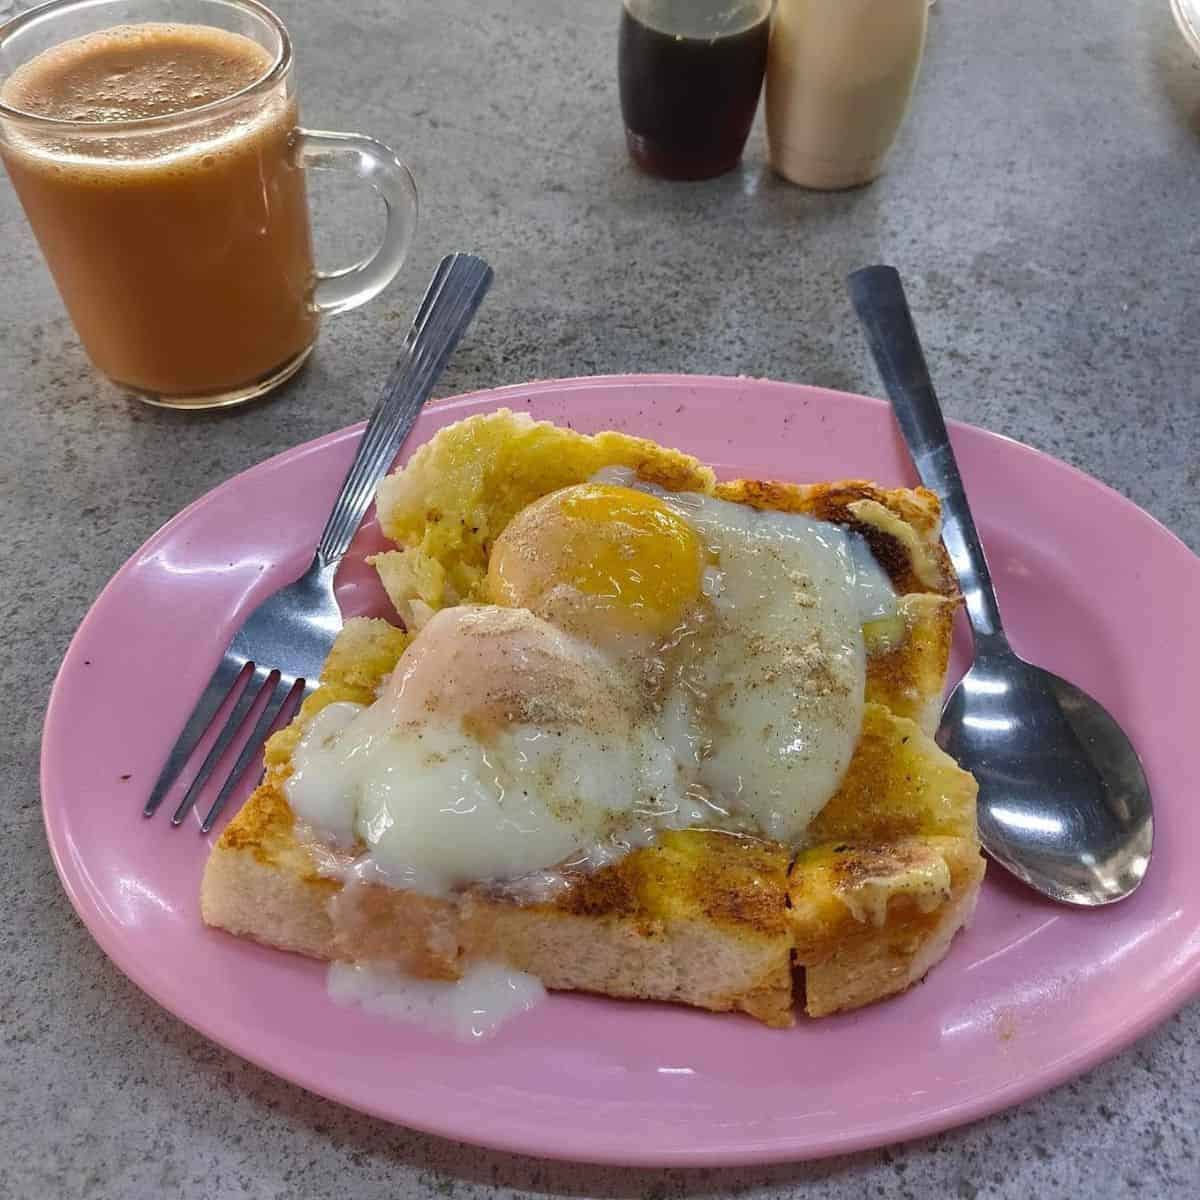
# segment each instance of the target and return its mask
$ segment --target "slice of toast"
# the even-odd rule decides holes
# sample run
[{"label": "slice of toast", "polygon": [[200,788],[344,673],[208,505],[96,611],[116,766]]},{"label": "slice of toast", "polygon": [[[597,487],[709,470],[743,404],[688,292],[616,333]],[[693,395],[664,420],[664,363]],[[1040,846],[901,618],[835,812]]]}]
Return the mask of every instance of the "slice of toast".
[{"label": "slice of toast", "polygon": [[569,875],[565,887],[535,899],[514,890],[480,884],[444,900],[373,884],[345,888],[331,872],[334,854],[297,823],[284,796],[293,748],[314,712],[337,699],[369,704],[407,645],[409,635],[380,620],[349,621],[326,664],[321,684],[291,726],[270,740],[264,781],[228,826],[211,854],[202,885],[202,912],[208,924],[318,958],[390,962],[422,977],[454,979],[473,961],[496,960],[537,975],[548,987],[681,1002],[718,1011],[742,1010],[771,1025],[788,1025],[798,997],[812,1017],[859,1006],[909,986],[941,957],[974,904],[983,870],[975,829],[975,785],[930,740],[944,679],[956,593],[940,542],[937,500],[922,490],[884,490],[862,482],[804,486],[744,481],[720,483],[694,459],[615,432],[591,438],[503,411],[445,429],[379,490],[382,527],[401,548],[375,561],[396,608],[413,624],[443,605],[483,600],[489,547],[515,513],[540,496],[617,464],[671,490],[699,491],[760,508],[799,512],[848,525],[865,535],[900,596],[898,618],[868,628],[867,708],[858,747],[843,784],[813,824],[803,849],[710,831],[676,831],[598,871]]}]

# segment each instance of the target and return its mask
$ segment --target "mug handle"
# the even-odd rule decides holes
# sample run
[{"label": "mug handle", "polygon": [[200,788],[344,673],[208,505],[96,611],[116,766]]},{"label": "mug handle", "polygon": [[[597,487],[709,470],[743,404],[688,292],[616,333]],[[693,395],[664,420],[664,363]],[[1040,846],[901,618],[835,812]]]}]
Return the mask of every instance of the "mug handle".
[{"label": "mug handle", "polygon": [[293,143],[296,164],[304,168],[346,171],[371,185],[385,204],[386,222],[382,241],[374,253],[358,263],[334,272],[317,272],[311,303],[323,315],[342,312],[362,305],[383,290],[397,274],[407,254],[417,225],[418,201],[414,179],[407,165],[385,144],[364,135],[301,129],[294,130]]}]

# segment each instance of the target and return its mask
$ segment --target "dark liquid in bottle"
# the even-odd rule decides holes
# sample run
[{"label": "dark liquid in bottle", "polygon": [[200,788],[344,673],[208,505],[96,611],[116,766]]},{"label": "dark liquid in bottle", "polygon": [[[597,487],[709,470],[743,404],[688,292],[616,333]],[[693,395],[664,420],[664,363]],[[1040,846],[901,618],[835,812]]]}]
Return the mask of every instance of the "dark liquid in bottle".
[{"label": "dark liquid in bottle", "polygon": [[769,11],[745,28],[711,37],[678,35],[664,32],[645,24],[623,7],[619,37],[619,77],[621,101],[629,151],[636,162],[650,173],[673,179],[702,179],[733,169],[740,159],[757,106],[767,55],[769,36]]}]

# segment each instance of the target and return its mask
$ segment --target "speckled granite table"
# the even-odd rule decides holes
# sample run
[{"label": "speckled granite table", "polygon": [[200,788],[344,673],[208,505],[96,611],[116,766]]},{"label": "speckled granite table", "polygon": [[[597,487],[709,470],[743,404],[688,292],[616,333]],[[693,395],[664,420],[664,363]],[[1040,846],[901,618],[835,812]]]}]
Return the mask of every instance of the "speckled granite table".
[{"label": "speckled granite table", "polygon": [[[104,581],[158,524],[215,483],[271,453],[364,416],[435,258],[449,248],[479,249],[497,266],[498,285],[440,387],[443,394],[536,377],[641,370],[749,373],[869,392],[877,387],[842,288],[848,269],[882,258],[903,268],[949,412],[1053,452],[1119,488],[1200,550],[1200,383],[1195,372],[1197,204],[1200,199],[1200,71],[1175,32],[1165,0],[1055,0],[1055,4],[941,0],[915,111],[886,178],[864,192],[807,195],[771,177],[757,129],[741,170],[713,183],[670,186],[638,176],[625,159],[615,97],[615,0],[350,0],[339,4],[278,0],[297,42],[307,121],[318,126],[366,130],[393,142],[413,162],[423,194],[424,222],[410,268],[381,301],[330,324],[312,367],[276,400],[239,413],[204,417],[155,412],[126,399],[90,375],[7,184],[0,185],[0,493],[7,533],[0,540],[0,618],[7,633],[0,718],[0,1081],[0,1197],[201,1198],[577,1195],[612,1197],[707,1195],[996,1198],[1149,1196],[1166,1200],[1200,1195],[1200,1006],[1194,1005],[1114,1062],[1048,1096],[971,1127],[903,1147],[814,1164],[731,1171],[622,1171],[549,1164],[484,1152],[387,1126],[308,1095],[219,1050],[158,1009],[110,966],[76,919],[58,885],[42,834],[36,773],[41,716],[55,667],[74,628]],[[330,262],[345,259],[368,202],[317,182],[319,246]]]}]

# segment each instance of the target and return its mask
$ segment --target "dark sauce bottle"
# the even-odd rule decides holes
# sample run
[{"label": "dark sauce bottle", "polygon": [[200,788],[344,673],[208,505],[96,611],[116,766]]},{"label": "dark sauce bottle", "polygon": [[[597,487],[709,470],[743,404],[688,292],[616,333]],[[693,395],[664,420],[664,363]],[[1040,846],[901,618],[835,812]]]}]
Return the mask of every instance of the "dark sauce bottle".
[{"label": "dark sauce bottle", "polygon": [[621,102],[629,152],[637,164],[652,174],[674,179],[702,179],[722,174],[738,164],[756,111],[767,58],[771,6],[769,0],[624,0],[620,25],[618,62]]}]

